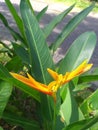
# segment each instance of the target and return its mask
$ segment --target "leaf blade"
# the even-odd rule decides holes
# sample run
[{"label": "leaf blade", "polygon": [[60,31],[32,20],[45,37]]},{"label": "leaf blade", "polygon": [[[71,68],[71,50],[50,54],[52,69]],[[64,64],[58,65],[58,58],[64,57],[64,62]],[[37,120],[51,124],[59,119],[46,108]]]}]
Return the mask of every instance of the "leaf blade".
[{"label": "leaf blade", "polygon": [[0,84],[0,117],[2,117],[3,112],[7,104],[7,103],[12,91],[12,84],[5,81],[1,81]]},{"label": "leaf blade", "polygon": [[[47,72],[47,68],[50,67],[48,68],[53,68],[54,64],[53,63],[52,57],[51,57],[49,49],[46,43],[46,41],[43,33],[39,26],[39,25],[38,21],[37,21],[35,16],[30,9],[29,5],[28,4],[28,0],[22,0],[20,6],[21,15],[24,23],[26,34],[26,36],[28,41],[29,51],[30,49],[29,53],[31,61],[31,65],[33,69],[33,71],[32,71],[36,76],[35,78],[39,81],[46,83],[49,82],[50,77]],[[32,24],[33,22],[33,26]],[[47,54],[47,58],[46,56]]]},{"label": "leaf blade", "polygon": [[75,4],[71,6],[67,9],[54,18],[47,26],[45,26],[43,30],[46,37],[46,39],[53,30],[58,23],[62,21],[60,20],[64,20],[63,19],[73,8]]},{"label": "leaf blade", "polygon": [[40,21],[44,15],[48,8],[48,6],[45,7],[38,13],[36,17],[38,21]]},{"label": "leaf blade", "polygon": [[[82,34],[72,43],[72,44],[68,50],[63,60],[61,61],[59,70],[58,71],[59,73],[63,73],[63,74],[68,71],[72,71],[74,69],[86,59],[89,61],[89,60],[91,57],[95,48],[96,42],[96,36],[94,32],[86,32]],[[66,64],[66,68],[65,66]]]},{"label": "leaf blade", "polygon": [[69,37],[68,36],[78,25],[90,12],[94,7],[94,4],[92,4],[92,5],[82,11],[69,21],[69,23],[64,27],[62,31],[58,36],[58,37],[54,43],[52,47],[53,51],[57,51],[55,50],[61,45],[65,38]]},{"label": "leaf blade", "polygon": [[7,121],[11,123],[12,124],[20,126],[26,130],[28,130],[32,129],[37,130],[38,129],[39,130],[39,126],[37,122],[33,120],[29,120],[24,118],[25,117],[21,117],[19,116],[14,114],[10,114],[5,112],[6,113],[4,113],[2,118]]},{"label": "leaf blade", "polygon": [[11,0],[5,0],[6,3],[15,21],[22,35],[24,36],[24,28],[22,20],[18,14],[16,10],[10,1]]}]

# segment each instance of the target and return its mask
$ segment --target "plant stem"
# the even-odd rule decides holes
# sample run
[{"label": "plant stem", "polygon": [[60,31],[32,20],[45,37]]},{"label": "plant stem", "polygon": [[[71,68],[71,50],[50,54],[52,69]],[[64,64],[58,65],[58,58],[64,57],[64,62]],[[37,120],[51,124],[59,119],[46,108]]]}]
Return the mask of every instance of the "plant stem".
[{"label": "plant stem", "polygon": [[56,122],[56,103],[54,101],[54,110],[53,121],[53,125],[52,130],[55,130]]}]

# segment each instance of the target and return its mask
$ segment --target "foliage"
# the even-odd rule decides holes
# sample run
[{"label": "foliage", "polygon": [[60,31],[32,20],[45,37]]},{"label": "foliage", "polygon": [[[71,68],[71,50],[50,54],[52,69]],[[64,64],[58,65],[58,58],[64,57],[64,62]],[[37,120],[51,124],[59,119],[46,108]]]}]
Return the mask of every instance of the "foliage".
[{"label": "foliage", "polygon": [[[84,89],[86,92],[89,87],[88,83],[95,80],[98,80],[98,74],[94,73],[88,73],[84,75],[78,77],[71,81],[67,84],[60,88],[56,94],[57,100],[55,103],[52,97],[44,94],[32,88],[20,81],[11,76],[9,72],[13,72],[20,73],[25,76],[27,72],[32,75],[35,79],[42,84],[49,84],[52,80],[47,71],[47,67],[57,71],[59,73],[65,74],[65,73],[73,70],[86,59],[89,61],[91,57],[95,47],[96,43],[96,36],[94,32],[86,32],[82,34],[75,40],[67,51],[63,59],[58,63],[54,63],[53,58],[54,53],[57,49],[70,34],[89,13],[94,8],[94,4],[88,7],[79,13],[70,20],[67,25],[64,26],[60,34],[58,34],[57,38],[54,43],[48,46],[47,42],[47,38],[53,30],[66,16],[74,7],[75,5],[70,6],[69,8],[57,16],[47,25],[43,28],[41,28],[39,22],[44,15],[47,9],[47,6],[37,14],[34,11],[29,1],[30,0],[21,0],[20,5],[20,12],[21,16],[18,15],[17,12],[12,4],[9,0],[5,0],[6,3],[16,23],[19,32],[17,32],[12,28],[10,26],[5,17],[0,13],[0,18],[5,26],[9,31],[13,37],[13,41],[11,41],[9,46],[6,45],[6,43],[0,42],[3,46],[5,51],[1,53],[7,54],[9,59],[6,63],[0,64],[0,117],[5,121],[12,125],[19,126],[26,130],[32,129],[37,130],[41,129],[48,130],[72,130],[76,129],[78,130],[89,129],[89,128],[93,129],[93,123],[95,128],[98,124],[96,123],[98,119],[97,110],[98,112],[97,99],[98,91],[92,92],[90,96],[86,96],[86,100],[81,93]],[[11,90],[13,85],[13,91]]]},{"label": "foliage", "polygon": [[78,10],[83,9],[87,7],[93,2],[97,3],[95,5],[95,9],[94,7],[93,12],[98,12],[98,0],[50,0],[59,4],[60,2],[62,4],[63,2],[63,5],[67,6],[65,5],[69,6],[74,3],[76,3],[76,11],[78,7]]}]

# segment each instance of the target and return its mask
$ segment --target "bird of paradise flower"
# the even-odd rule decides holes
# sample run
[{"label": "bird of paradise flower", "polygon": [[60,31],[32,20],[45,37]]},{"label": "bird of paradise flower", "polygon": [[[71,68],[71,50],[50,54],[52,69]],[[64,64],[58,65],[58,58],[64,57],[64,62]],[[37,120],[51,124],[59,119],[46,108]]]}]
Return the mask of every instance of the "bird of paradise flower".
[{"label": "bird of paradise flower", "polygon": [[70,72],[66,72],[63,76],[63,74],[58,74],[58,73],[54,71],[49,68],[47,70],[50,75],[51,75],[54,80],[47,85],[45,84],[43,84],[35,80],[31,75],[27,73],[27,77],[25,77],[19,74],[11,72],[10,74],[15,78],[20,81],[29,86],[43,93],[48,95],[53,96],[54,100],[56,100],[56,93],[59,88],[63,85],[70,81],[71,80],[75,77],[78,76],[83,73],[87,71],[91,68],[93,64],[89,64],[88,65],[87,60],[84,61],[74,70]]}]

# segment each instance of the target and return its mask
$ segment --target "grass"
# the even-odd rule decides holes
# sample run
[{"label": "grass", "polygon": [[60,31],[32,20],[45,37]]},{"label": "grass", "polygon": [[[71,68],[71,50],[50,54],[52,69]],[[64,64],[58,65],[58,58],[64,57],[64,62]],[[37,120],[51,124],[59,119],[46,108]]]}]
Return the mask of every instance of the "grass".
[{"label": "grass", "polygon": [[[87,0],[52,0],[55,2],[59,2],[64,3],[64,4],[69,6],[75,3],[76,3],[76,7],[82,9],[88,7],[90,5],[91,5],[92,2],[91,2]],[[98,2],[96,2],[95,7],[93,11],[96,12],[98,12]]]}]

